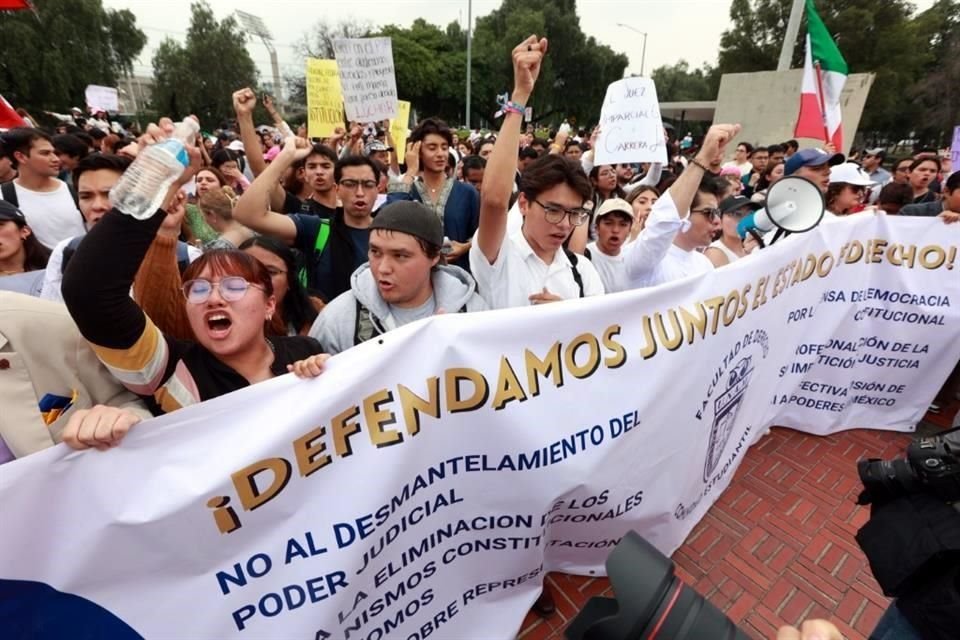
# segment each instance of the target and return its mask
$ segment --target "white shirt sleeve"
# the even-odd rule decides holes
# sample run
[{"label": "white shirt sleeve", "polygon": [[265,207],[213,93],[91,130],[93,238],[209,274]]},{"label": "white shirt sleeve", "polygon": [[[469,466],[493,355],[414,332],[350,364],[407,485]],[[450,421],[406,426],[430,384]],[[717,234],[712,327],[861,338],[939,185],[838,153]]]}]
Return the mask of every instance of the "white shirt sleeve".
[{"label": "white shirt sleeve", "polygon": [[595,150],[592,152],[586,152],[581,155],[581,165],[585,173],[586,173],[588,176],[594,167],[594,158]]},{"label": "white shirt sleeve", "polygon": [[669,190],[657,200],[648,218],[644,229],[634,243],[630,246],[625,258],[626,270],[629,278],[634,279],[641,278],[648,274],[662,262],[675,238],[685,225],[687,220],[681,219]]},{"label": "white shirt sleeve", "polygon": [[63,265],[63,256],[64,250],[72,238],[63,240],[57,244],[51,254],[46,267],[41,291],[39,297],[42,299],[63,303],[61,290]]}]

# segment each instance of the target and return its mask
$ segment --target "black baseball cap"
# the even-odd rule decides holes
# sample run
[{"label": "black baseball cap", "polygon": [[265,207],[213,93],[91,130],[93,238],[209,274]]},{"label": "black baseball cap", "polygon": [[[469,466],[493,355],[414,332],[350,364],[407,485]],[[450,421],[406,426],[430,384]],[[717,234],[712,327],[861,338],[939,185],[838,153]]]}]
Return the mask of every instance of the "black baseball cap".
[{"label": "black baseball cap", "polygon": [[25,226],[27,223],[25,216],[17,207],[10,203],[2,200],[0,200],[0,221],[12,221],[21,227]]},{"label": "black baseball cap", "polygon": [[421,239],[433,245],[440,246],[444,245],[444,234],[442,224],[438,216],[423,204],[412,201],[399,201],[384,206],[377,214],[370,226],[370,230],[380,229],[405,233]]},{"label": "black baseball cap", "polygon": [[719,205],[721,214],[728,214],[743,208],[748,208],[751,212],[761,208],[760,204],[752,201],[752,200],[743,196],[731,196],[724,199]]}]

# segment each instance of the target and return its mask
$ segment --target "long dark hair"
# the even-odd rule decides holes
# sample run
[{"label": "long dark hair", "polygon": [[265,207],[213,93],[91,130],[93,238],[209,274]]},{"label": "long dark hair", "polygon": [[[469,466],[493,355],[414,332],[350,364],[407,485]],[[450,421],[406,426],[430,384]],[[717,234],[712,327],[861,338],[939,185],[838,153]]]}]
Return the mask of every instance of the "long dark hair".
[{"label": "long dark hair", "polygon": [[242,251],[252,247],[258,247],[270,252],[282,259],[285,264],[288,290],[284,298],[280,303],[280,314],[284,322],[291,324],[299,333],[303,327],[311,326],[318,314],[307,296],[306,290],[299,280],[299,265],[294,251],[283,243],[269,236],[254,236],[241,243],[238,250]]},{"label": "long dark hair", "polygon": [[42,244],[38,240],[32,231],[23,242],[25,256],[24,263],[24,270],[25,272],[45,269],[51,254],[51,250]]}]

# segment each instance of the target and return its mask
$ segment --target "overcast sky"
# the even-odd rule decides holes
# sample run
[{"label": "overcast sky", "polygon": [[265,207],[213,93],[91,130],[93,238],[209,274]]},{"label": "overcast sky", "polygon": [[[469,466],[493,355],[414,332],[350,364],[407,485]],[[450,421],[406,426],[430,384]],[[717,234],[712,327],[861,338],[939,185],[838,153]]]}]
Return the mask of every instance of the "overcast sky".
[{"label": "overcast sky", "polygon": [[[585,33],[629,57],[628,73],[640,73],[644,36],[617,24],[623,23],[641,32],[649,32],[645,61],[646,73],[659,66],[685,59],[695,68],[706,62],[715,63],[721,34],[728,27],[730,0],[577,0],[581,27]],[[294,49],[295,44],[312,24],[321,19],[334,24],[345,19],[368,20],[376,25],[395,24],[408,27],[418,16],[443,27],[455,19],[466,27],[468,0],[353,0],[342,2],[325,0],[207,0],[219,20],[236,10],[241,10],[261,17],[272,34],[283,76],[302,72],[302,61]],[[152,75],[151,58],[160,41],[167,35],[182,42],[189,24],[191,0],[102,0],[107,7],[130,9],[150,40],[134,69],[137,75]],[[269,80],[271,75],[268,52],[261,43],[252,40],[248,45],[252,57],[259,67],[262,80]],[[473,0],[473,17],[486,15],[501,4],[500,0]],[[928,8],[935,0],[914,0],[920,9]]]}]

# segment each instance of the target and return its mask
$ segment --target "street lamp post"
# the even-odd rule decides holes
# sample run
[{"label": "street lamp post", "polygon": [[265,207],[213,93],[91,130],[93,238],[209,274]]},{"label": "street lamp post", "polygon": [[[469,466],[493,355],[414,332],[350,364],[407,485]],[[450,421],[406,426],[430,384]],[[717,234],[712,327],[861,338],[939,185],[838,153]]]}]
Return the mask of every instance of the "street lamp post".
[{"label": "street lamp post", "polygon": [[629,25],[621,23],[617,23],[617,26],[631,30],[639,34],[643,35],[644,38],[643,41],[641,63],[640,74],[642,77],[644,74],[645,62],[645,52],[647,43],[648,33],[639,30]]},{"label": "street lamp post", "polygon": [[466,88],[465,126],[470,130],[471,108],[471,89],[472,55],[472,0],[468,0],[467,48]]}]

